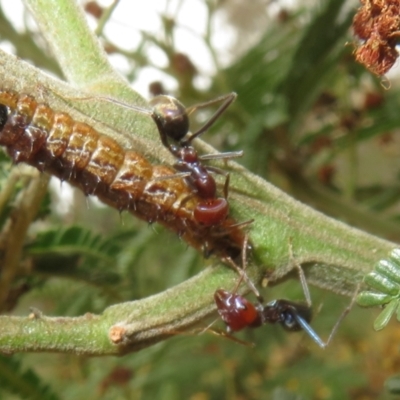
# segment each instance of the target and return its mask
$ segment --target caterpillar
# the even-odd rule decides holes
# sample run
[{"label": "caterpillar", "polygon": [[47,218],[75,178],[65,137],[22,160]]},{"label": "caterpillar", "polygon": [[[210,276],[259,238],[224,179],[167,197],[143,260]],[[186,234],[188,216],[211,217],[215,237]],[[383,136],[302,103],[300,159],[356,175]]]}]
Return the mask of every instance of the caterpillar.
[{"label": "caterpillar", "polygon": [[[209,220],[202,213],[199,220],[199,209],[205,206],[204,199],[178,174],[176,169],[163,165],[153,165],[139,153],[125,150],[113,139],[97,131],[86,123],[76,121],[66,113],[55,111],[46,104],[38,102],[31,96],[7,90],[0,90],[0,145],[5,147],[7,152],[15,163],[25,162],[42,172],[46,172],[81,189],[85,195],[97,196],[102,202],[121,211],[126,210],[137,217],[150,223],[158,222],[176,233],[190,245],[208,255],[213,254],[234,260],[240,255],[244,238],[242,226],[226,214],[225,209],[219,217]],[[215,204],[211,201],[211,208]]]}]

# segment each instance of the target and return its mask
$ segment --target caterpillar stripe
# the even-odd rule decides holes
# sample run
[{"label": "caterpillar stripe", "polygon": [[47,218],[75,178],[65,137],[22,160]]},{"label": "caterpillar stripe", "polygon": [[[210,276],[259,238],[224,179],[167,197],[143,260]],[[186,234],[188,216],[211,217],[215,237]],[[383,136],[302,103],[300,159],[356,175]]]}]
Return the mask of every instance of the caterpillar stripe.
[{"label": "caterpillar stripe", "polygon": [[101,201],[121,211],[127,210],[137,217],[150,223],[158,222],[175,232],[189,244],[207,255],[214,253],[220,256],[235,259],[240,255],[244,236],[243,231],[232,218],[228,217],[219,223],[208,226],[198,222],[194,215],[196,209],[205,201],[187,185],[183,179],[176,177],[176,170],[165,165],[153,165],[139,153],[125,150],[113,139],[98,132],[87,124],[73,120],[70,115],[52,110],[48,105],[38,102],[31,96],[4,90],[0,92],[0,145],[5,147],[8,153],[15,163],[24,162],[73,185],[79,188],[87,195],[97,196]]}]

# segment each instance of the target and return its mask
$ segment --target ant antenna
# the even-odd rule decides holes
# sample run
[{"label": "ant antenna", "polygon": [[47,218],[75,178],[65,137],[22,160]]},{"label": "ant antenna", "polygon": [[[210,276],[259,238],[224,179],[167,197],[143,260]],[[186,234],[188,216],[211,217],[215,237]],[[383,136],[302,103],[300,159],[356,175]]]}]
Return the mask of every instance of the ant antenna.
[{"label": "ant antenna", "polygon": [[[348,315],[354,305],[356,298],[360,288],[360,284],[358,284],[349,304],[342,313],[334,325],[332,329],[326,342],[324,342],[321,338],[306,320],[297,312],[293,312],[293,317],[298,324],[312,339],[319,346],[324,349],[329,345],[344,318]],[[303,290],[307,305],[311,310],[312,302],[310,292],[304,272],[300,265],[295,259],[293,255],[293,249],[292,240],[290,237],[289,250],[289,256],[291,261],[298,271],[299,277]]]},{"label": "ant antenna", "polygon": [[237,94],[233,92],[226,95],[221,96],[209,101],[192,106],[186,109],[187,116],[193,112],[198,109],[207,107],[213,104],[223,101],[222,105],[218,109],[213,115],[198,131],[194,133],[187,139],[182,142],[182,145],[185,146],[189,145],[195,138],[199,136],[210,128],[214,123],[221,115],[230,105],[237,98]]}]

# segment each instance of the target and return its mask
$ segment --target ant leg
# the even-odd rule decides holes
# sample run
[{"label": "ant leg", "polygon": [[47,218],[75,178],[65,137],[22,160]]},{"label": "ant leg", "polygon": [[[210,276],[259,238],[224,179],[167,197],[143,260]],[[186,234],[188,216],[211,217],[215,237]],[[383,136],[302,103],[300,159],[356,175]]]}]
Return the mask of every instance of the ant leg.
[{"label": "ant leg", "polygon": [[340,324],[343,320],[349,313],[354,305],[356,299],[360,289],[360,284],[358,284],[355,291],[349,304],[342,313],[333,327],[331,332],[326,343],[327,346],[331,341],[337,330]]},{"label": "ant leg", "polygon": [[[82,96],[68,96],[67,100],[80,101],[89,101],[98,100],[114,104],[133,111],[143,114],[147,115],[152,116],[152,111],[148,105],[148,108],[132,104],[126,103],[115,98],[103,95],[97,94],[92,95]],[[55,94],[62,99],[65,99],[62,95],[51,89],[50,90]]]},{"label": "ant leg", "polygon": [[296,261],[294,257],[293,252],[292,238],[290,238],[289,243],[289,257],[291,264],[295,266],[298,271],[299,278],[302,286],[307,305],[310,307],[312,306],[312,302],[310,293],[306,278],[303,270],[300,264]]},{"label": "ant leg", "polygon": [[[242,150],[240,151],[236,151],[221,153],[200,155],[199,158],[201,161],[218,160],[227,160],[235,158],[239,158],[243,156],[244,152]],[[218,169],[215,167],[214,167],[214,168]]]},{"label": "ant leg", "polygon": [[243,241],[242,256],[242,269],[229,257],[223,259],[235,270],[236,270],[240,277],[234,292],[236,292],[242,281],[244,279],[248,287],[255,295],[257,299],[261,304],[265,301],[254,284],[248,276],[245,270],[247,265],[247,259],[248,237],[247,233]]},{"label": "ant leg", "polygon": [[186,178],[186,177],[190,176],[191,173],[189,172],[177,172],[177,173],[169,175],[160,176],[150,180],[149,182],[159,182],[172,179]]},{"label": "ant leg", "polygon": [[226,226],[226,228],[223,232],[215,233],[215,237],[221,237],[226,236],[226,233],[229,232],[230,229],[238,229],[236,228],[244,229],[248,226],[252,224],[254,221],[254,219],[250,219],[245,221],[233,223],[230,225]]},{"label": "ant leg", "polygon": [[252,224],[254,221],[254,219],[244,221],[235,223],[226,227],[228,229],[239,228],[237,227],[243,228],[247,226]]},{"label": "ant leg", "polygon": [[186,112],[188,116],[197,109],[207,107],[218,102],[224,101],[222,104],[214,114],[198,131],[194,133],[186,140],[182,143],[184,147],[185,146],[189,145],[191,141],[203,133],[213,125],[214,123],[236,98],[237,94],[233,92],[226,95],[221,96],[209,101],[192,106],[186,109]]},{"label": "ant leg", "polygon": [[[232,93],[225,94],[204,102],[195,104],[186,108],[186,113],[189,115],[195,111],[202,108],[206,108],[214,104],[223,102],[223,104],[219,107],[224,110],[237,98],[237,94],[234,92],[230,92]],[[219,113],[217,111],[215,114]]]},{"label": "ant leg", "polygon": [[353,295],[350,303],[345,309],[340,316],[334,325],[326,342],[324,342],[321,338],[304,318],[296,313],[292,314],[296,321],[309,336],[323,349],[324,349],[329,345],[337,331],[340,325],[343,320],[349,313],[354,305],[356,298],[360,288],[360,285],[357,285],[356,289]]},{"label": "ant leg", "polygon": [[237,338],[229,333],[225,331],[217,329],[212,329],[212,325],[218,320],[216,319],[204,328],[196,328],[186,331],[170,330],[164,333],[172,336],[179,335],[191,336],[194,335],[199,336],[197,335],[202,335],[207,332],[209,332],[217,336],[219,336],[232,341],[241,345],[249,347],[254,347],[254,343],[248,342],[242,340]]},{"label": "ant leg", "polygon": [[[338,329],[341,323],[344,319],[349,313],[354,305],[356,298],[360,288],[360,284],[358,284],[349,305],[345,309],[340,316],[334,325],[332,329],[326,342],[324,342],[307,321],[300,315],[296,312],[293,313],[293,317],[296,321],[301,327],[321,348],[325,349],[329,345]],[[304,272],[300,265],[295,261],[293,254],[292,242],[290,239],[289,248],[289,255],[291,260],[294,264],[298,270],[301,283],[308,307],[312,308],[311,307],[312,303],[308,285],[306,279]]]},{"label": "ant leg", "polygon": [[237,338],[228,332],[223,330],[217,329],[213,329],[212,327],[214,324],[219,318],[213,321],[205,327],[203,328],[199,328],[193,331],[192,332],[198,335],[201,335],[207,332],[209,332],[217,336],[220,336],[244,346],[250,347],[254,347],[254,343],[248,342],[242,340]]},{"label": "ant leg", "polygon": [[239,344],[245,346],[249,347],[253,347],[255,346],[254,343],[250,342],[247,342],[237,338],[229,333],[225,331],[221,330],[216,330],[209,327],[206,328],[206,330],[217,336],[220,336]]},{"label": "ant leg", "polygon": [[[230,175],[229,172],[226,176],[224,187],[224,195],[225,199],[228,199],[229,185],[230,179]],[[247,243],[246,244],[247,246]]]}]

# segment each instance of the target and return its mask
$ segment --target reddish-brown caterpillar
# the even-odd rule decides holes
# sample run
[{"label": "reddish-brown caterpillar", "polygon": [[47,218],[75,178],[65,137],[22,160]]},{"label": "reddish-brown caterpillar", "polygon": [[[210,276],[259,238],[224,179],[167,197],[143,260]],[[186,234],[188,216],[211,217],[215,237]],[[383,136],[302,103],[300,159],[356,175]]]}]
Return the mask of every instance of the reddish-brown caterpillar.
[{"label": "reddish-brown caterpillar", "polygon": [[234,260],[240,255],[244,237],[240,224],[225,216],[215,223],[207,225],[195,218],[195,211],[205,202],[203,198],[179,177],[174,169],[161,165],[153,165],[141,155],[133,151],[126,151],[113,139],[98,132],[85,123],[75,121],[67,114],[54,111],[47,105],[36,101],[33,97],[4,90],[0,92],[0,145],[5,146],[8,153],[15,163],[24,162],[31,165],[79,188],[87,195],[95,195],[103,202],[119,210],[127,210],[136,216],[151,223],[158,222],[175,232],[187,242],[207,255],[212,253]]}]

